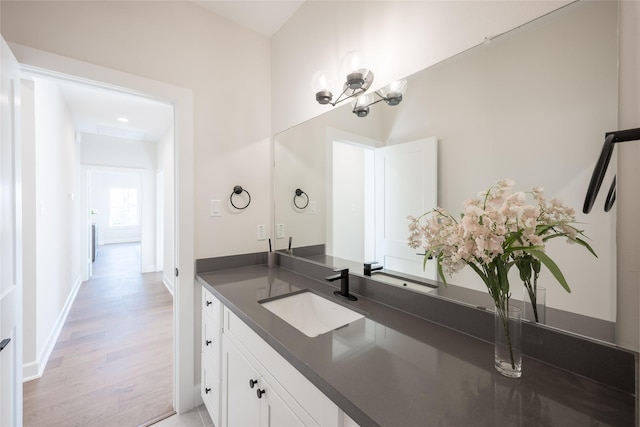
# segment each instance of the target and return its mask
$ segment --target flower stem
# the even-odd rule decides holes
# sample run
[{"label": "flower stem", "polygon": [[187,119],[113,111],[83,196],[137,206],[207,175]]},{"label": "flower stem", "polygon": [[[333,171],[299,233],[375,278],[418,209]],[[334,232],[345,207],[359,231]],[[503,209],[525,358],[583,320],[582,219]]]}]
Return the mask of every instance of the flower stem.
[{"label": "flower stem", "polygon": [[536,284],[533,284],[533,285],[529,282],[525,282],[525,287],[527,290],[528,295],[531,303],[534,315],[535,322],[539,324],[539,320],[537,306],[537,288]]},{"label": "flower stem", "polygon": [[496,309],[497,309],[502,323],[507,343],[512,370],[516,369],[515,365],[515,361],[511,339],[509,324],[509,318],[508,299],[506,305],[506,310],[503,303],[501,307],[496,304]]}]

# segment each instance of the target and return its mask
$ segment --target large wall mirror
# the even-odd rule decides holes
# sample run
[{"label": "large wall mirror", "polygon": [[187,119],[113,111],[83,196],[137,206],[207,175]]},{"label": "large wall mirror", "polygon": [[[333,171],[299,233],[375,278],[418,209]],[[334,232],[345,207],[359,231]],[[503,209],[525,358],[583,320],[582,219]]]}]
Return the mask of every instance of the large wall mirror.
[{"label": "large wall mirror", "polygon": [[[546,250],[559,265],[573,290],[569,295],[543,270],[539,283],[546,288],[547,325],[613,342],[616,314],[615,211],[604,213],[601,200],[588,216],[580,213],[589,179],[606,132],[617,129],[617,2],[576,2],[440,63],[407,77],[408,89],[400,105],[375,104],[366,118],[355,117],[350,104],[332,108],[326,113],[274,136],[276,249],[336,267],[349,266],[351,273],[364,274],[364,262],[376,261],[385,269],[373,272],[371,278],[395,285],[411,284],[405,292],[421,291],[475,305],[490,304],[483,284],[468,267],[450,278],[447,288],[437,279],[432,262],[423,271],[422,256],[408,248],[408,215],[419,215],[438,205],[455,214],[462,210],[463,202],[504,178],[514,178],[518,190],[528,191],[542,185],[548,198],[556,197],[576,209],[578,220],[599,257],[557,239]],[[524,294],[520,281],[512,277],[512,299],[522,299]],[[605,182],[610,182],[616,167],[612,165]],[[310,92],[309,102],[315,102]]]}]

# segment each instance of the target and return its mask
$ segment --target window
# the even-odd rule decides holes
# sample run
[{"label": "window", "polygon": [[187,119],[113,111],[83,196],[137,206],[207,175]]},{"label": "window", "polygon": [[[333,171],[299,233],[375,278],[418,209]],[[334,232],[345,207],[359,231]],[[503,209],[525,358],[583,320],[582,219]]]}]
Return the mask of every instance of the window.
[{"label": "window", "polygon": [[109,188],[109,226],[113,227],[139,226],[138,215],[138,192],[136,188]]}]

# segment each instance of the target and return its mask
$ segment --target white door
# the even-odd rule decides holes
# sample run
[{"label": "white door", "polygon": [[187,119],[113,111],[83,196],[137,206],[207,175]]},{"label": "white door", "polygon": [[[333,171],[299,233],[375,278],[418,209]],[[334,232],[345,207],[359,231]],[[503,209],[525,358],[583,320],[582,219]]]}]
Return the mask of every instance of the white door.
[{"label": "white door", "polygon": [[421,277],[436,279],[435,263],[428,263],[423,271],[423,257],[408,246],[408,215],[417,216],[437,206],[438,173],[437,168],[437,138],[431,137],[423,139],[376,149],[375,155],[376,261],[383,265],[385,269],[401,272]]},{"label": "white door", "polygon": [[20,323],[21,312],[21,222],[19,176],[20,168],[19,123],[19,65],[3,38],[0,47],[1,51],[0,74],[1,83],[0,106],[0,234],[0,340],[2,349],[0,353],[0,426],[18,426],[22,424],[22,339]]}]

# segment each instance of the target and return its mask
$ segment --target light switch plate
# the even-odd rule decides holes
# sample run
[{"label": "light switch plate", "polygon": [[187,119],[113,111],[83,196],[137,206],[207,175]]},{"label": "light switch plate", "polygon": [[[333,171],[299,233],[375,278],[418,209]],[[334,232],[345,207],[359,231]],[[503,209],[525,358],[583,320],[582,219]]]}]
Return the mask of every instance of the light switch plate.
[{"label": "light switch plate", "polygon": [[283,239],[284,237],[285,232],[284,228],[284,224],[277,224],[276,229],[276,238],[279,239]]},{"label": "light switch plate", "polygon": [[221,211],[221,201],[219,200],[211,200],[210,203],[210,216],[213,217],[218,217],[222,216]]},{"label": "light switch plate", "polygon": [[312,216],[313,215],[317,214],[317,204],[315,201],[311,201],[309,204],[309,212]]}]

